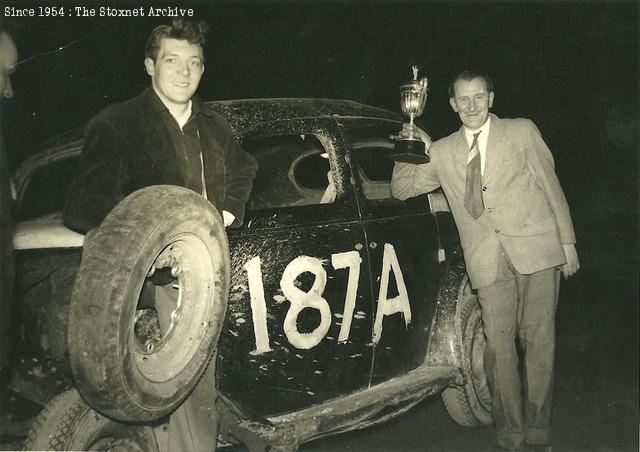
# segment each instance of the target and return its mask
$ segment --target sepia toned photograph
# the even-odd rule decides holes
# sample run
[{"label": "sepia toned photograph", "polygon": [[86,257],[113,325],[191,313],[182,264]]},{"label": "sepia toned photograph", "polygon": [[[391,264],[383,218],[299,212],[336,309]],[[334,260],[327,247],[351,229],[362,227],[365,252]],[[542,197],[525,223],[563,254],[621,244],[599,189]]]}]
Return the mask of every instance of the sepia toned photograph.
[{"label": "sepia toned photograph", "polygon": [[638,132],[640,9],[633,1],[257,0],[185,1],[145,0],[1,0],[0,11],[0,450],[208,451],[293,452],[513,451],[530,452],[635,451],[639,450]]}]

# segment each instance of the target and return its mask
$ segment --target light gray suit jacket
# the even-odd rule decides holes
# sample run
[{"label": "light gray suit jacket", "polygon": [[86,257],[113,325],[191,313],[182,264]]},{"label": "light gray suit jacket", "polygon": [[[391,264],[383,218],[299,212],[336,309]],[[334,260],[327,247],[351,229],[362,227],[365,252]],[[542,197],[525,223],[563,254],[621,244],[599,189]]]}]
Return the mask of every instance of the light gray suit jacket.
[{"label": "light gray suit jacket", "polygon": [[562,245],[575,243],[575,236],[567,202],[555,173],[553,157],[535,124],[527,119],[500,119],[492,113],[486,153],[485,169],[482,179],[485,210],[476,221],[463,206],[468,148],[464,128],[430,145],[431,163],[419,165],[396,163],[391,184],[393,196],[402,200],[442,187],[450,205],[460,236],[468,273],[473,287],[477,288],[491,284],[496,280],[501,244],[519,273],[528,274],[561,265],[566,262]]}]

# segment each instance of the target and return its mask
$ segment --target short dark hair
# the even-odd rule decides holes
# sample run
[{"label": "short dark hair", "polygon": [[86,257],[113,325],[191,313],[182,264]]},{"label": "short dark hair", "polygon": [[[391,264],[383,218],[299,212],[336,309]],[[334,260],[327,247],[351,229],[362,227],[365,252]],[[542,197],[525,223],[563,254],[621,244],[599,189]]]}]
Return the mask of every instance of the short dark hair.
[{"label": "short dark hair", "polygon": [[151,33],[147,41],[145,49],[145,57],[151,58],[155,63],[159,51],[161,39],[170,39],[185,40],[192,44],[198,45],[204,49],[206,32],[208,31],[208,25],[204,22],[200,22],[196,23],[188,21],[184,19],[174,19],[170,25],[161,25],[156,27]]},{"label": "short dark hair", "polygon": [[456,82],[460,80],[464,80],[469,81],[475,78],[481,78],[485,80],[486,85],[489,92],[493,92],[493,84],[491,80],[487,74],[477,70],[468,69],[458,74],[451,82],[449,86],[448,91],[451,98],[455,97],[455,92],[454,87]]}]

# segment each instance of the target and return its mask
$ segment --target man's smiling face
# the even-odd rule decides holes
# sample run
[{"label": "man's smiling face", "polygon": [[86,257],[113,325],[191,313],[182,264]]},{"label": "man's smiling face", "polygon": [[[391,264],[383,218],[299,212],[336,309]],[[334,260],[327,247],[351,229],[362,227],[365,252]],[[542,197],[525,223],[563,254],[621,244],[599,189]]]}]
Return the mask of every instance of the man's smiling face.
[{"label": "man's smiling face", "polygon": [[160,39],[158,55],[155,61],[150,58],[145,58],[145,65],[147,72],[152,77],[152,84],[156,92],[167,106],[178,107],[187,104],[196,91],[204,71],[203,52],[201,46],[197,44],[191,44],[187,41],[168,38]]},{"label": "man's smiling face", "polygon": [[463,124],[469,129],[476,130],[480,128],[487,120],[489,114],[489,110],[492,106],[495,93],[488,91],[486,81],[481,77],[476,77],[470,80],[458,79],[454,85],[454,97],[450,97],[450,103],[454,111],[457,112]]}]

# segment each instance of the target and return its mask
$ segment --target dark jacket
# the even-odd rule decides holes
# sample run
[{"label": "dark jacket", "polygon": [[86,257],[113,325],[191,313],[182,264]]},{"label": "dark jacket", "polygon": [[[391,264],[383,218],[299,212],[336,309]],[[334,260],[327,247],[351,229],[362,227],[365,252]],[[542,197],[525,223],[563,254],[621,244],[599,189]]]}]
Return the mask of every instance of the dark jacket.
[{"label": "dark jacket", "polygon": [[[152,89],[148,88],[135,98],[108,107],[97,114],[89,123],[85,132],[83,148],[75,178],[70,185],[63,214],[63,221],[68,228],[84,233],[99,225],[116,204],[130,193],[147,186],[163,184],[185,186],[185,175],[181,173],[181,168],[168,130],[161,116],[166,108]],[[257,165],[253,157],[243,151],[235,138],[227,121],[204,105],[201,101],[193,97],[192,112],[196,117],[203,157],[207,195],[209,200],[219,211],[227,210],[236,217],[234,225],[241,225],[244,215],[244,206],[249,197]]]}]

